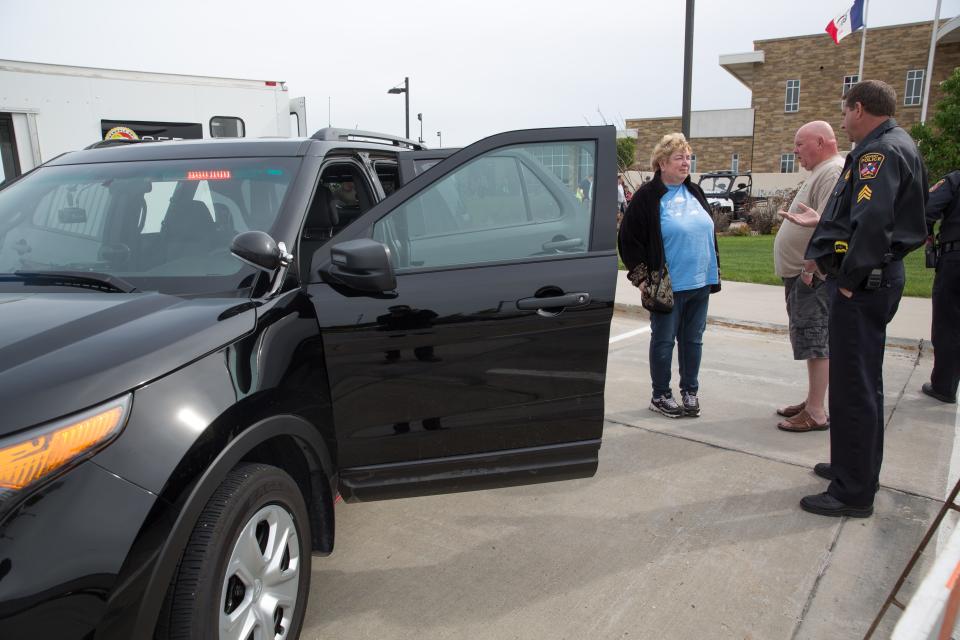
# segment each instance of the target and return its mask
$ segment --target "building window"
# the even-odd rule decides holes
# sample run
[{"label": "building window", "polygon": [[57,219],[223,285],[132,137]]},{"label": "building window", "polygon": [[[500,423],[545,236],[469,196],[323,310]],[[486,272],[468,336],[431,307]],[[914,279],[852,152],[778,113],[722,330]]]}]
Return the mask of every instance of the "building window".
[{"label": "building window", "polygon": [[785,112],[791,113],[799,111],[800,79],[788,80],[786,83]]},{"label": "building window", "polygon": [[859,75],[855,74],[853,75],[848,75],[844,76],[843,80],[843,84],[841,98],[845,97],[847,93],[853,86],[859,82]]},{"label": "building window", "polygon": [[731,157],[731,170],[734,174],[739,172],[739,164],[740,158],[738,153],[734,153]]},{"label": "building window", "polygon": [[696,173],[697,171],[696,164],[697,160],[697,156],[695,154],[691,154],[690,159],[690,173]]},{"label": "building window", "polygon": [[924,74],[924,70],[911,70],[907,72],[905,92],[904,93],[904,106],[915,106],[921,104],[923,88]]},{"label": "building window", "polygon": [[781,154],[780,161],[780,173],[791,173],[796,172],[796,168],[795,153],[787,153]]}]

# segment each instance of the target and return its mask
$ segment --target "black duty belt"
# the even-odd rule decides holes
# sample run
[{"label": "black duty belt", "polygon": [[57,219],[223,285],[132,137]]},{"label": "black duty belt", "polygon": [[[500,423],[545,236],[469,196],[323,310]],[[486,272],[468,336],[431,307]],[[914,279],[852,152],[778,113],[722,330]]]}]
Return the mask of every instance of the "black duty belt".
[{"label": "black duty belt", "polygon": [[960,241],[951,241],[949,242],[941,242],[938,246],[938,251],[941,255],[944,254],[949,253],[960,250]]}]

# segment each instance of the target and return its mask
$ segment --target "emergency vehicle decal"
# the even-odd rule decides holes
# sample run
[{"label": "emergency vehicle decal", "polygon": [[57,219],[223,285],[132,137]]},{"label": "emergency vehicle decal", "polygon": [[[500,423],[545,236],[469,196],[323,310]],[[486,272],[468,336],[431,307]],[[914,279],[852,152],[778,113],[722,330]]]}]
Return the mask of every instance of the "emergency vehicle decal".
[{"label": "emergency vehicle decal", "polygon": [[118,126],[108,130],[104,136],[104,140],[124,139],[131,140],[138,140],[139,138],[137,134],[133,130],[128,127]]},{"label": "emergency vehicle decal", "polygon": [[885,157],[882,153],[866,153],[861,156],[859,160],[859,169],[860,179],[863,180],[875,178],[878,174]]}]

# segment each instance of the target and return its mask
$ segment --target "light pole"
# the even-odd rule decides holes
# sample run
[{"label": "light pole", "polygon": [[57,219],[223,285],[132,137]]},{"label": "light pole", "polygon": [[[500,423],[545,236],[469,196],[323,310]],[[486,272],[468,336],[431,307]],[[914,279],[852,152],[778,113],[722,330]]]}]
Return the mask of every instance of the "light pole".
[{"label": "light pole", "polygon": [[417,116],[418,120],[420,123],[420,133],[418,142],[422,144],[424,141],[422,135],[423,137],[423,124],[422,113],[418,113]]},{"label": "light pole", "polygon": [[404,87],[396,86],[388,90],[388,94],[405,94],[405,136],[408,140],[410,136],[409,127],[409,78],[405,76],[403,86]]},{"label": "light pole", "polygon": [[436,134],[439,139],[438,147],[441,148],[442,148],[442,136],[440,131],[437,131],[437,134]]}]

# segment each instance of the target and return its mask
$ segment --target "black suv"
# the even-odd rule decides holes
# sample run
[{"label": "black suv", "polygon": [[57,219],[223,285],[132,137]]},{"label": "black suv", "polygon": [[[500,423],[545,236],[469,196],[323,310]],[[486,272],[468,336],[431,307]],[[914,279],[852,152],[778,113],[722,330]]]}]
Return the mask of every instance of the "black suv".
[{"label": "black suv", "polygon": [[[390,498],[592,476],[601,441],[607,344],[615,291],[615,134],[612,126],[519,131],[493,136],[456,152],[419,150],[406,140],[326,129],[307,139],[162,142],[93,149],[63,155],[0,189],[0,638],[297,638],[302,625],[313,556],[329,554],[334,544],[334,503]],[[598,186],[593,200],[578,199],[575,186],[588,174]]]}]

